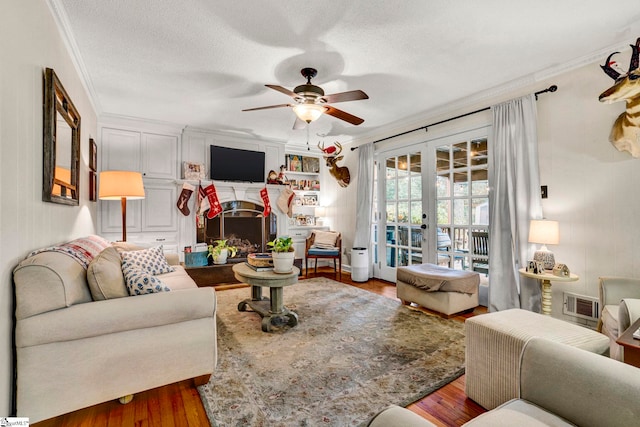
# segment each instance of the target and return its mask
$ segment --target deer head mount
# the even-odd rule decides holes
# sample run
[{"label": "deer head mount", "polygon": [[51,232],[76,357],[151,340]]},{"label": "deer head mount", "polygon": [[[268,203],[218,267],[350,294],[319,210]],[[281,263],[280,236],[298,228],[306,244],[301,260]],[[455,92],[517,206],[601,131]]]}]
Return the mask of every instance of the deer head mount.
[{"label": "deer head mount", "polygon": [[319,141],[318,148],[325,154],[323,157],[326,162],[326,166],[329,167],[330,173],[338,182],[339,185],[344,188],[348,186],[350,182],[350,174],[348,168],[344,166],[338,166],[337,162],[343,159],[344,156],[339,156],[342,150],[342,146],[337,142],[332,146],[325,148],[322,142],[322,147]]},{"label": "deer head mount", "polygon": [[636,45],[632,45],[632,56],[627,74],[622,74],[613,68],[613,63],[611,59],[617,52],[610,54],[602,68],[607,75],[615,80],[615,84],[602,93],[599,97],[600,102],[611,103],[623,100],[626,101],[626,111],[617,118],[612,128],[609,138],[610,142],[620,151],[627,151],[635,158],[640,158],[640,75],[639,64],[640,38],[637,38]]}]

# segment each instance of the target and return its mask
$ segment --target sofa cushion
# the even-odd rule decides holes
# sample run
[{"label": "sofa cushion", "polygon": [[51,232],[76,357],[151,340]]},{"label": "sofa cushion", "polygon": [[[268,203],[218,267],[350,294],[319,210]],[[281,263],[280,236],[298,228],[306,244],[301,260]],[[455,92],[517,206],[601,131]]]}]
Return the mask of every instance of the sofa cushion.
[{"label": "sofa cushion", "polygon": [[122,270],[129,295],[133,296],[154,293],[170,291],[170,288],[164,284],[161,280],[144,270],[140,269],[137,265],[130,263],[123,263]]},{"label": "sofa cushion", "polygon": [[121,252],[122,261],[123,265],[128,264],[134,265],[136,269],[145,271],[151,275],[155,275],[167,273],[174,271],[173,267],[169,265],[164,255],[162,246],[158,246],[152,248],[141,250]]},{"label": "sofa cushion", "polygon": [[173,291],[185,289],[193,289],[198,287],[195,282],[181,265],[173,265],[174,271],[172,272],[156,276],[158,278],[167,286]]},{"label": "sofa cushion", "polygon": [[108,247],[92,260],[87,270],[87,281],[93,298],[95,301],[129,296],[125,282],[122,269],[122,261],[120,255],[115,247]]}]

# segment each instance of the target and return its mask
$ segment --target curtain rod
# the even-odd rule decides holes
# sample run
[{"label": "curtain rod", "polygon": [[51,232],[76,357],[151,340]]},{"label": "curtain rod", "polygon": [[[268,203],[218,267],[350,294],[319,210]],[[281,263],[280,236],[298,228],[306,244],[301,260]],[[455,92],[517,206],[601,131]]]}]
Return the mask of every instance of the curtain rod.
[{"label": "curtain rod", "polygon": [[[427,125],[417,128],[400,133],[387,137],[374,141],[373,140],[373,144],[397,137],[423,129],[427,132],[429,127],[441,124],[461,118],[481,112],[485,111],[490,109],[492,107],[486,107],[474,111],[463,114]],[[536,101],[538,99],[538,95],[548,92],[554,92],[558,89],[557,85],[552,85],[552,86],[534,93]],[[354,147],[351,147],[351,152],[359,148],[358,146]]]}]

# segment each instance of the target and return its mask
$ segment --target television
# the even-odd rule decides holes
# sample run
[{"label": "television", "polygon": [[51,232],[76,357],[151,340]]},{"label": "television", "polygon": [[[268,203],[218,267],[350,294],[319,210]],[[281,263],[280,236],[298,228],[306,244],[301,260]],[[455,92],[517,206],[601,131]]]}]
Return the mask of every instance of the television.
[{"label": "television", "polygon": [[263,152],[224,147],[212,145],[210,147],[210,176],[211,180],[228,181],[253,182],[265,182],[265,153]]}]

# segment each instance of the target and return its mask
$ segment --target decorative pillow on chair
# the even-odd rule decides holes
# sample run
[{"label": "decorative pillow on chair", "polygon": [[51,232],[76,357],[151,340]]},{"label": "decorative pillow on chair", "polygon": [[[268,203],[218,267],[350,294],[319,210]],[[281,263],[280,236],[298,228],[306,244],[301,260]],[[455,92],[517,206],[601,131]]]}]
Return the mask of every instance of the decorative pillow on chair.
[{"label": "decorative pillow on chair", "polygon": [[122,261],[122,270],[125,271],[125,264],[132,264],[136,269],[144,271],[152,275],[164,274],[174,271],[174,268],[169,265],[164,255],[162,246],[142,250],[123,252],[121,253]]},{"label": "decorative pillow on chair", "polygon": [[145,271],[137,268],[134,264],[123,262],[122,269],[129,295],[133,296],[153,293],[166,292],[170,291],[170,288],[164,284],[161,280]]},{"label": "decorative pillow on chair", "polygon": [[336,245],[336,243],[339,233],[331,231],[316,231],[315,234],[314,242],[313,246],[317,248],[333,249]]},{"label": "decorative pillow on chair", "polygon": [[129,296],[123,275],[120,255],[114,247],[108,247],[92,260],[87,269],[87,280],[93,299],[96,301]]}]

